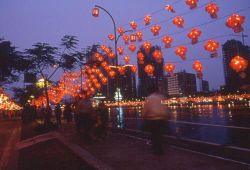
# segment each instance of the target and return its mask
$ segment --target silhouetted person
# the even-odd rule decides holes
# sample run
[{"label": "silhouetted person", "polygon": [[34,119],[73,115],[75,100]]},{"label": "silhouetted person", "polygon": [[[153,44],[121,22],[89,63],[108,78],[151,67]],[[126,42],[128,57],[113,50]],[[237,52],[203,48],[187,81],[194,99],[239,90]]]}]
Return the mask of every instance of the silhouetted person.
[{"label": "silhouetted person", "polygon": [[72,121],[72,111],[71,107],[69,103],[66,103],[63,114],[64,114],[64,118],[67,120],[67,124],[68,123]]},{"label": "silhouetted person", "polygon": [[50,106],[46,107],[45,115],[45,118],[44,122],[45,126],[49,126],[51,124],[50,119],[52,114],[52,110]]},{"label": "silhouetted person", "polygon": [[61,119],[62,111],[59,103],[58,103],[55,108],[55,115],[56,117],[57,125],[61,125]]},{"label": "silhouetted person", "polygon": [[161,103],[163,96],[158,92],[158,88],[156,87],[150,87],[148,90],[149,95],[145,100],[145,102],[143,110],[143,117],[146,121],[148,123],[148,127],[151,134],[151,141],[153,150],[155,154],[160,155],[164,153],[163,148],[163,138],[164,128],[166,124],[167,119],[167,115],[165,111],[164,107]]}]

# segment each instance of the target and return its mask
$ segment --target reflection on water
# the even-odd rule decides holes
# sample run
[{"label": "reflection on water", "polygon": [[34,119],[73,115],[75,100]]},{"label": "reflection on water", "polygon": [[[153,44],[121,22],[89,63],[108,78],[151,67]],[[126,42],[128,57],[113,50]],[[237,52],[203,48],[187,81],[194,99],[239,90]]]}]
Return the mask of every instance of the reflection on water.
[{"label": "reflection on water", "polygon": [[[194,139],[211,142],[222,144],[226,144],[233,145],[250,148],[250,106],[241,105],[237,106],[237,105],[230,104],[230,106],[220,105],[215,106],[211,105],[191,105],[187,107],[183,107],[173,106],[166,108],[166,111],[169,115],[169,120],[166,131],[167,134],[177,136],[177,137]],[[141,107],[126,107],[124,108],[120,107],[118,108],[111,108],[110,111],[111,120],[114,126],[118,128],[141,129],[143,128],[143,121],[141,117]],[[237,127],[246,127],[249,129],[243,129],[227,128],[224,126]],[[220,127],[216,126],[209,126],[212,125],[220,125]]]}]

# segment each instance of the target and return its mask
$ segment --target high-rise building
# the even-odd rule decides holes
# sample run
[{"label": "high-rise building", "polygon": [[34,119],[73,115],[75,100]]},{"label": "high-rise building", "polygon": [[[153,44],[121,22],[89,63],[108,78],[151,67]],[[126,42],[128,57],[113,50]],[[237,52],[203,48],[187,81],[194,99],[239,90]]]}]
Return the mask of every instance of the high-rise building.
[{"label": "high-rise building", "polygon": [[168,89],[168,95],[171,96],[185,96],[195,94],[197,93],[196,79],[196,75],[191,73],[188,73],[184,71],[181,71],[183,72],[176,73],[172,76],[167,77]]},{"label": "high-rise building", "polygon": [[209,92],[209,85],[208,81],[204,80],[201,80],[201,90],[200,88],[201,92]]},{"label": "high-rise building", "polygon": [[[140,97],[144,97],[148,95],[147,92],[148,87],[156,86],[160,85],[158,84],[160,80],[163,76],[163,65],[164,61],[162,58],[162,62],[157,62],[153,57],[152,53],[156,50],[161,50],[159,46],[152,46],[149,52],[147,52],[141,47],[138,53],[141,52],[144,54],[144,62],[143,64],[139,64],[138,62],[138,96]],[[146,72],[144,70],[145,66],[149,64],[151,64],[153,65],[155,69],[153,74],[152,76],[148,76]]]},{"label": "high-rise building", "polygon": [[232,58],[236,56],[237,55],[239,55],[249,61],[247,62],[250,63],[250,53],[249,46],[243,45],[240,41],[234,40],[229,40],[224,44],[222,49],[223,51],[223,61],[225,80],[225,90],[232,91],[239,90],[240,88],[244,88],[244,86],[250,86],[250,67],[249,65],[245,72],[246,73],[237,73],[231,68],[230,68],[229,64]]}]

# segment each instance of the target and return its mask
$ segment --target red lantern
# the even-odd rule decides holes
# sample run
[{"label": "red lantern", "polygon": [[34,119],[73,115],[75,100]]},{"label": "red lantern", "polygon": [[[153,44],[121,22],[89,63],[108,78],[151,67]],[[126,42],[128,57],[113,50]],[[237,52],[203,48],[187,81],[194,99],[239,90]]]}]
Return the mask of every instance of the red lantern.
[{"label": "red lantern", "polygon": [[163,59],[163,56],[161,51],[159,50],[155,50],[152,55],[153,55],[153,56],[156,61],[156,62],[161,63]]},{"label": "red lantern", "polygon": [[112,42],[114,39],[114,35],[113,34],[109,34],[108,37]]},{"label": "red lantern", "polygon": [[129,47],[129,49],[131,52],[135,52],[136,48],[136,45],[134,44],[130,44]]},{"label": "red lantern", "polygon": [[129,36],[127,35],[123,35],[123,39],[126,45],[127,44],[129,43]]},{"label": "red lantern", "polygon": [[203,69],[203,65],[202,64],[199,60],[195,60],[193,64],[193,68],[197,73],[197,77],[200,79],[202,79],[203,74],[202,73]]},{"label": "red lantern", "polygon": [[129,64],[130,60],[130,58],[127,54],[124,58],[125,63],[128,64]]},{"label": "red lantern", "polygon": [[201,32],[199,29],[194,28],[188,33],[187,37],[188,35],[188,39],[189,37],[192,41],[192,44],[196,44],[198,41],[199,36],[200,38]]},{"label": "red lantern", "polygon": [[226,22],[226,26],[228,26],[228,27],[233,29],[235,33],[238,33],[243,31],[244,30],[242,26],[242,23],[243,25],[245,21],[245,17],[243,16],[241,16],[237,14],[234,14],[232,15],[228,18]]},{"label": "red lantern", "polygon": [[131,28],[134,30],[136,30],[137,26],[137,23],[135,21],[131,21],[130,24]]},{"label": "red lantern", "polygon": [[122,56],[124,49],[123,47],[117,47],[117,50],[120,56],[121,54]]},{"label": "red lantern", "polygon": [[114,70],[110,70],[108,73],[109,76],[112,80],[114,78],[116,74]]},{"label": "red lantern", "polygon": [[183,28],[184,20],[182,17],[178,16],[174,18],[173,21],[173,25],[174,23],[177,27],[182,28]]},{"label": "red lantern", "polygon": [[138,63],[140,64],[144,64],[144,54],[141,52],[140,51],[137,55]]},{"label": "red lantern", "polygon": [[234,57],[233,57],[230,62],[229,65],[232,69],[238,73],[238,72],[242,72],[245,71],[248,66],[248,61],[244,58],[238,55]]},{"label": "red lantern", "polygon": [[146,65],[144,69],[145,73],[147,73],[147,75],[152,76],[153,76],[154,72],[154,66],[150,64],[149,64],[147,65]]},{"label": "red lantern", "polygon": [[186,4],[189,5],[190,9],[193,9],[197,7],[197,4],[198,0],[186,0]]},{"label": "red lantern", "polygon": [[171,63],[166,63],[164,66],[164,70],[172,76],[173,76],[173,73],[175,69],[175,65]]},{"label": "red lantern", "polygon": [[149,25],[151,21],[151,17],[152,16],[148,15],[144,17],[144,21],[145,25]]},{"label": "red lantern", "polygon": [[175,11],[173,7],[174,6],[168,5],[166,5],[165,7],[165,11],[166,10],[170,12],[175,13]]},{"label": "red lantern", "polygon": [[143,36],[142,32],[138,32],[140,31],[136,32],[136,34],[138,41],[142,41]]},{"label": "red lantern", "polygon": [[108,84],[107,83],[107,78],[106,77],[102,77],[101,79],[101,83],[104,85]]},{"label": "red lantern", "polygon": [[120,75],[124,75],[126,70],[127,69],[123,66],[119,66],[118,69],[118,71]]},{"label": "red lantern", "polygon": [[162,39],[163,43],[164,43],[166,48],[170,48],[171,46],[172,41],[173,43],[173,38],[169,36],[164,36]]},{"label": "red lantern", "polygon": [[182,60],[186,60],[186,58],[187,48],[184,46],[181,46],[177,47],[175,51],[176,55],[180,56]]},{"label": "red lantern", "polygon": [[117,30],[121,36],[122,34],[123,36],[124,30],[122,27],[118,27]]},{"label": "red lantern", "polygon": [[104,69],[107,65],[108,67],[108,63],[105,61],[104,60],[101,64],[101,65]]},{"label": "red lantern", "polygon": [[219,42],[218,42],[214,40],[208,40],[204,45],[205,50],[209,51],[210,53],[211,51],[211,57],[216,57],[217,55],[217,50],[219,47]]},{"label": "red lantern", "polygon": [[97,17],[99,16],[99,8],[95,7],[92,9],[92,16]]},{"label": "red lantern", "polygon": [[114,59],[115,57],[115,53],[114,52],[110,52],[109,54],[108,52],[108,56],[110,59]]},{"label": "red lantern", "polygon": [[135,42],[136,40],[136,35],[135,34],[131,34],[130,36],[130,40],[131,42]]},{"label": "red lantern", "polygon": [[208,3],[205,8],[205,10],[209,13],[211,18],[217,18],[217,16],[218,18],[217,13],[219,10],[218,6],[214,3]]},{"label": "red lantern", "polygon": [[151,31],[152,32],[154,36],[159,35],[159,32],[161,28],[159,25],[154,25],[156,26],[152,26]]},{"label": "red lantern", "polygon": [[131,68],[132,73],[136,73],[137,71],[137,67],[134,65],[132,65]]},{"label": "red lantern", "polygon": [[142,46],[147,54],[148,52],[149,54],[151,47],[151,43],[147,41],[145,42],[144,42]]}]

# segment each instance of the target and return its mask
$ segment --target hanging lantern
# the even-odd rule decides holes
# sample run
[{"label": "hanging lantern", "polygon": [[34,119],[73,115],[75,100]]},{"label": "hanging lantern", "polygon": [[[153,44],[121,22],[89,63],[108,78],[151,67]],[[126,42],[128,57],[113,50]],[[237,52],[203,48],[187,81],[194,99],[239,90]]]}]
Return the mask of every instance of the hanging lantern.
[{"label": "hanging lantern", "polygon": [[114,78],[116,74],[114,70],[110,70],[108,73],[109,76],[112,80]]},{"label": "hanging lantern", "polygon": [[137,55],[138,63],[140,64],[144,64],[144,54],[141,52],[140,51]]},{"label": "hanging lantern", "polygon": [[201,34],[201,31],[199,29],[195,28],[194,28],[188,33],[187,37],[188,35],[188,39],[189,37],[192,41],[192,44],[196,44],[197,43],[199,38]]},{"label": "hanging lantern", "polygon": [[127,35],[123,35],[123,39],[125,44],[128,44],[129,42],[129,36]]},{"label": "hanging lantern", "polygon": [[96,91],[95,90],[92,86],[90,89],[90,93],[93,95],[94,95]]},{"label": "hanging lantern", "polygon": [[111,67],[108,65],[104,67],[104,70],[107,72],[111,71]]},{"label": "hanging lantern", "polygon": [[148,52],[149,54],[151,47],[151,43],[147,41],[145,42],[144,42],[142,46],[147,54]]},{"label": "hanging lantern", "polygon": [[174,6],[168,5],[166,5],[165,7],[165,11],[166,10],[172,13],[175,13],[175,11],[173,7]]},{"label": "hanging lantern", "polygon": [[131,66],[131,71],[132,73],[136,73],[137,71],[137,67],[134,65]]},{"label": "hanging lantern", "polygon": [[153,56],[156,61],[156,62],[161,63],[163,59],[163,56],[161,51],[159,50],[155,50],[152,55],[153,55]]},{"label": "hanging lantern", "polygon": [[165,45],[166,48],[170,48],[171,46],[172,41],[173,43],[173,38],[169,36],[164,36],[162,39],[162,41]]},{"label": "hanging lantern", "polygon": [[200,79],[202,79],[203,75],[202,73],[203,69],[203,65],[202,64],[199,60],[195,60],[193,64],[193,68],[197,73],[197,77]]},{"label": "hanging lantern", "polygon": [[158,25],[154,25],[153,27],[152,25],[151,32],[152,32],[154,36],[159,35],[159,34],[161,27]]},{"label": "hanging lantern", "polygon": [[127,69],[123,66],[119,66],[118,69],[118,71],[120,75],[124,75],[126,70]]},{"label": "hanging lantern", "polygon": [[147,73],[147,75],[152,76],[153,76],[154,72],[154,66],[150,64],[149,64],[147,65],[146,65],[144,69],[145,73]]},{"label": "hanging lantern", "polygon": [[131,28],[134,30],[136,30],[137,26],[137,23],[135,21],[131,21],[130,24]]},{"label": "hanging lantern", "polygon": [[129,49],[131,52],[135,52],[136,48],[136,45],[134,44],[130,44],[129,47]]},{"label": "hanging lantern", "polygon": [[138,31],[137,33],[136,31],[136,34],[138,41],[142,41],[143,36],[142,32]]},{"label": "hanging lantern", "polygon": [[178,16],[174,18],[173,21],[173,25],[174,23],[177,27],[182,28],[183,28],[184,20],[182,17]]},{"label": "hanging lantern", "polygon": [[97,89],[100,90],[101,88],[101,84],[97,82],[97,83],[94,84]]},{"label": "hanging lantern", "polygon": [[130,40],[131,42],[135,42],[136,40],[136,35],[135,34],[131,34],[130,36]]},{"label": "hanging lantern", "polygon": [[114,52],[110,52],[109,54],[108,52],[108,56],[110,59],[114,59],[115,57],[115,53]]},{"label": "hanging lantern", "polygon": [[197,4],[198,0],[186,0],[186,4],[191,8],[189,9],[193,9],[197,7]]},{"label": "hanging lantern", "polygon": [[117,50],[120,56],[121,54],[122,56],[124,49],[123,47],[117,47]]},{"label": "hanging lantern", "polygon": [[214,40],[208,40],[204,45],[205,50],[209,51],[211,54],[211,58],[215,57],[219,54],[217,54],[217,50],[219,47],[219,42],[218,42]]},{"label": "hanging lantern", "polygon": [[150,15],[146,15],[144,18],[144,21],[145,25],[149,25],[151,21],[151,16]]},{"label": "hanging lantern", "polygon": [[99,8],[95,7],[92,9],[92,16],[97,17],[99,16]]},{"label": "hanging lantern", "polygon": [[175,51],[176,55],[181,57],[182,60],[186,60],[186,58],[187,48],[184,46],[178,46]]},{"label": "hanging lantern", "polygon": [[102,77],[101,79],[101,83],[104,85],[108,84],[107,83],[107,78],[106,77]]},{"label": "hanging lantern", "polygon": [[248,66],[248,61],[244,58],[238,55],[234,57],[233,57],[230,62],[229,65],[232,69],[238,73],[238,72],[242,72],[245,71]]},{"label": "hanging lantern", "polygon": [[114,35],[113,34],[109,34],[108,37],[112,42],[114,39]]},{"label": "hanging lantern", "polygon": [[242,26],[242,23],[243,25],[245,21],[245,17],[243,16],[241,16],[237,14],[234,14],[232,15],[228,18],[226,22],[226,26],[233,29],[235,33],[238,33],[243,31],[244,30]]},{"label": "hanging lantern", "polygon": [[118,31],[120,35],[123,35],[124,31],[125,30],[121,27],[118,27],[117,29],[117,33]]},{"label": "hanging lantern", "polygon": [[130,58],[127,54],[124,58],[125,63],[128,64],[129,64],[130,60]]},{"label": "hanging lantern", "polygon": [[171,63],[166,63],[164,66],[164,70],[172,76],[173,76],[173,73],[175,69],[175,65]]},{"label": "hanging lantern", "polygon": [[205,8],[205,9],[207,12],[208,13],[209,13],[211,18],[217,18],[218,17],[217,14],[218,10],[219,12],[219,7],[214,3],[208,3]]},{"label": "hanging lantern", "polygon": [[105,61],[104,60],[101,64],[101,65],[104,69],[107,65],[108,67],[108,63]]}]

